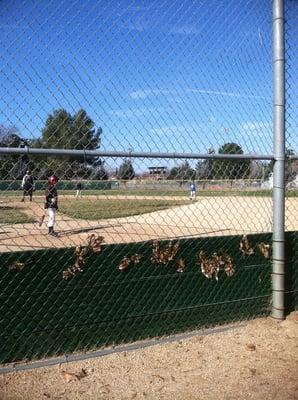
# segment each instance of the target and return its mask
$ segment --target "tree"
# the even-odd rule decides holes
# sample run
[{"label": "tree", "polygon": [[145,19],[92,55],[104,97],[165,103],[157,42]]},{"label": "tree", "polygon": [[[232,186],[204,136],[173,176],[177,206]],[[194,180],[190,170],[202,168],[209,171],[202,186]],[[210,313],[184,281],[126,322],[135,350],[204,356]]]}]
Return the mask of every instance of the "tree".
[{"label": "tree", "polygon": [[207,160],[200,161],[199,160],[197,164],[195,170],[196,179],[209,180],[213,179],[214,177],[214,167],[213,169],[214,164],[214,160],[205,159]]},{"label": "tree", "polygon": [[97,149],[100,145],[100,141],[102,132],[102,128],[94,129],[95,125],[91,118],[87,115],[86,111],[82,109],[77,112],[73,116],[64,109],[58,109],[48,116],[42,134],[41,141],[42,147],[74,149],[87,149],[92,150]]},{"label": "tree", "polygon": [[[247,177],[250,171],[250,160],[238,159],[240,160],[214,160],[213,166],[214,174],[214,179],[241,179]],[[218,153],[221,154],[243,154],[243,150],[238,144],[234,143],[227,143],[219,148]]]},{"label": "tree", "polygon": [[[32,169],[33,166],[29,159],[27,154],[22,155],[12,154],[5,155],[0,155],[0,179],[21,179],[27,169]],[[0,147],[25,147],[28,143],[27,139],[22,139],[18,130],[16,127],[12,126],[8,128],[3,125],[0,125]]]},{"label": "tree", "polygon": [[109,175],[104,166],[105,161],[100,160],[99,164],[98,162],[98,167],[97,167],[93,169],[91,178],[93,179],[100,180],[107,180],[109,179]]},{"label": "tree", "polygon": [[125,159],[123,163],[120,165],[117,176],[119,178],[117,179],[126,180],[130,180],[134,178],[135,177],[135,173],[131,160],[127,159]]},{"label": "tree", "polygon": [[289,160],[289,156],[291,156],[295,155],[295,153],[293,149],[287,148],[286,151],[285,173],[285,179],[286,183],[292,181],[296,176],[295,165],[294,161]]},{"label": "tree", "polygon": [[167,179],[186,180],[192,179],[191,180],[195,179],[195,175],[196,173],[194,169],[190,167],[188,161],[186,161],[177,167],[174,167],[171,169]]},{"label": "tree", "polygon": [[[295,162],[290,160],[289,157],[295,155],[295,151],[294,150],[290,148],[286,148],[285,151],[286,160],[285,163],[285,182],[289,182],[295,178],[296,174],[295,166]],[[266,178],[268,178],[273,172],[274,162],[275,161],[271,160],[268,165],[266,171]]]},{"label": "tree", "polygon": [[[51,148],[78,149],[94,150],[100,147],[100,144],[102,132],[101,128],[95,129],[95,125],[92,119],[87,115],[86,111],[82,109],[73,115],[69,113],[64,109],[58,109],[48,116],[44,127],[42,131],[42,136],[31,144],[34,147]],[[56,157],[50,156],[45,159],[42,157],[35,157],[39,171],[39,175],[44,178],[53,172],[57,173],[60,177],[72,178],[73,176],[88,177],[92,174],[92,169],[96,167],[99,159],[88,157],[76,157],[75,161],[72,157]]]},{"label": "tree", "polygon": [[[213,166],[214,164],[214,160],[212,159],[206,159],[202,161],[198,161],[195,169],[196,171],[196,179],[208,180],[213,179],[214,175],[214,170]],[[208,154],[212,155],[215,154],[215,151],[212,147],[208,149]]]}]

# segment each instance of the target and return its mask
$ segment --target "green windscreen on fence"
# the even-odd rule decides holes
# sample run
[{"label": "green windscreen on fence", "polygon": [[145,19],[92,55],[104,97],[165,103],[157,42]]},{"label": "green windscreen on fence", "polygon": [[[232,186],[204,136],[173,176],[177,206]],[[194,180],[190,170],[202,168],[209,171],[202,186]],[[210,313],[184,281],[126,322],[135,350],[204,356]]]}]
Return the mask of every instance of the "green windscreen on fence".
[{"label": "green windscreen on fence", "polygon": [[[74,249],[55,249],[0,254],[0,339],[1,343],[0,362],[5,363],[20,360],[26,360],[97,348],[101,346],[132,341],[266,315],[270,312],[271,288],[271,261],[256,250],[252,255],[244,255],[239,249],[239,236],[185,239],[179,241],[179,250],[174,260],[164,264],[155,264],[152,260],[152,241],[126,244],[105,245],[100,253],[91,253],[82,271],[67,280],[63,279],[62,273],[74,262]],[[202,273],[196,256],[201,249],[210,255],[223,249],[232,257],[236,272],[229,277],[223,272],[219,272],[218,279],[207,279]],[[290,264],[288,268],[292,278],[288,280],[289,290],[289,307],[297,308],[298,279],[297,266],[298,245],[296,233],[287,233]],[[271,234],[250,235],[251,242],[255,249],[260,242],[271,243]],[[139,262],[120,272],[119,266],[124,258],[138,254]],[[182,259],[184,263],[183,272],[177,272]],[[170,243],[162,242],[163,247]]]},{"label": "green windscreen on fence", "polygon": [[286,298],[285,296],[286,303],[286,307],[287,311],[292,311],[298,309],[298,231],[293,232],[286,232],[285,236],[286,238],[285,257],[286,255]]},{"label": "green windscreen on fence", "polygon": [[[97,180],[85,180],[87,181],[81,180],[82,190],[108,190],[112,188],[118,188],[118,182],[107,181]],[[22,181],[18,180],[10,181],[12,180],[0,180],[0,191],[21,190]],[[59,190],[76,190],[76,186],[79,181],[73,180],[59,180]],[[36,190],[44,190],[47,185],[47,181],[36,180],[34,184]]]}]

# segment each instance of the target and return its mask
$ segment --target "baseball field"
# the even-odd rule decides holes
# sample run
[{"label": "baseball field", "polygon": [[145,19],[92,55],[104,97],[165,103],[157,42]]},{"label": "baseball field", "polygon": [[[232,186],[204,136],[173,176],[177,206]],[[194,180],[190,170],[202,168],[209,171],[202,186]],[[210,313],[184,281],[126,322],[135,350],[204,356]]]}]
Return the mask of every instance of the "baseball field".
[{"label": "baseball field", "polygon": [[[59,237],[48,237],[47,232],[47,215],[41,227],[37,224],[44,212],[42,194],[37,194],[30,203],[26,197],[25,202],[21,202],[20,196],[15,194],[5,195],[0,196],[1,217],[0,222],[0,252],[49,248],[58,248],[69,247],[83,243],[90,233],[96,233],[104,237],[105,243],[124,243],[158,239],[179,238],[205,236],[218,236],[267,232],[272,231],[272,198],[266,194],[262,195],[225,193],[208,194],[202,195],[191,201],[186,194],[168,193],[150,195],[128,194],[88,194],[78,199],[68,192],[62,192],[59,197],[59,209],[57,216],[55,229],[58,233]],[[298,197],[293,196],[286,199],[286,230],[298,230]]]}]

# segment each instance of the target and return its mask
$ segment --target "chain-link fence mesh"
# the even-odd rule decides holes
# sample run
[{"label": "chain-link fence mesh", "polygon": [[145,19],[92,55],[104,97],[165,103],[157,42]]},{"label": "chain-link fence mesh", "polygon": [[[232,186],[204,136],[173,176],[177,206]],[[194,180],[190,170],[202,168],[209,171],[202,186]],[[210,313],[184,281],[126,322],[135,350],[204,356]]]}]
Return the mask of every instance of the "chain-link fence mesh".
[{"label": "chain-link fence mesh", "polygon": [[[255,0],[159,2],[137,3],[133,1],[64,1],[32,2],[27,0],[22,3],[3,1],[1,16],[1,46],[0,147],[24,149],[23,153],[0,154],[0,222],[2,339],[6,344],[1,356],[3,362],[89,348],[115,342],[126,341],[267,314],[270,310],[270,266],[271,254],[273,166],[272,77],[272,18],[271,3]],[[297,191],[294,172],[288,180],[286,230],[297,231]],[[295,137],[296,112],[294,102],[288,116],[288,149],[297,153]],[[293,76],[296,64],[293,60],[288,66],[289,97],[295,100]],[[287,52],[294,55],[295,29],[294,19],[289,34]],[[71,149],[78,153],[59,155],[50,153],[58,149]],[[296,8],[295,2],[288,1],[288,10]],[[90,155],[92,150],[101,151],[101,155]],[[44,154],[32,152],[39,149],[47,149]],[[237,159],[228,158],[232,153]]]},{"label": "chain-link fence mesh", "polygon": [[[294,156],[298,157],[298,91],[297,75],[298,61],[297,55],[298,49],[297,39],[298,31],[297,21],[298,19],[298,3],[290,0],[285,3],[285,8],[286,56],[286,131],[286,152],[287,156]],[[288,158],[286,165],[286,187],[288,200],[292,192],[298,189],[298,158],[292,160]],[[288,221],[292,218],[298,219],[298,204],[296,203],[294,208],[286,207],[286,221]]]},{"label": "chain-link fence mesh", "polygon": [[[286,70],[285,72],[286,86],[286,154],[287,158],[285,168],[286,192],[286,201],[285,214],[286,230],[288,227],[288,221],[293,220],[298,221],[298,202],[291,202],[290,198],[294,192],[297,201],[298,175],[298,97],[298,89],[297,76],[298,60],[297,56],[298,46],[297,41],[298,27],[297,23],[298,19],[298,3],[291,0],[285,1],[285,48]],[[298,277],[297,258],[293,257],[297,249],[297,225],[293,228],[296,231],[293,237],[294,240],[290,241],[286,249],[286,253],[288,257],[287,262],[287,268],[289,268],[288,280],[286,289],[288,290],[288,301],[292,307],[297,307],[298,301]]]}]

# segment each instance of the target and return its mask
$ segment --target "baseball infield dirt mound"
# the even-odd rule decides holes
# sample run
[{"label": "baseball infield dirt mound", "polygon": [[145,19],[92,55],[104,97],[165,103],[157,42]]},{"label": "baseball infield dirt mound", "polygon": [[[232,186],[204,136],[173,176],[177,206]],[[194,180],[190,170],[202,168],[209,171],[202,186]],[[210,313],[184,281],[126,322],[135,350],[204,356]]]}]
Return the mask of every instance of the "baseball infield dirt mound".
[{"label": "baseball infield dirt mound", "polygon": [[[29,215],[34,217],[37,223],[19,224],[1,224],[0,229],[0,251],[2,252],[33,249],[74,246],[86,241],[87,236],[93,231],[105,237],[105,243],[118,243],[140,241],[155,239],[200,236],[209,236],[267,232],[272,231],[272,199],[263,197],[240,197],[209,197],[200,198],[191,204],[146,214],[114,219],[94,221],[70,218],[58,211],[56,229],[59,234],[58,238],[47,236],[46,218],[43,226],[38,227],[38,220],[43,213],[42,204],[37,202],[25,203],[11,201],[4,204],[21,210]],[[286,226],[287,230],[298,230],[298,198],[289,198],[286,203],[287,211]],[[123,195],[123,201],[127,200]],[[92,201],[96,201],[95,197]]]},{"label": "baseball infield dirt mound", "polygon": [[142,349],[108,355],[103,357],[21,372],[15,372],[0,376],[0,400],[39,400],[43,399],[82,400],[134,400],[148,399],[155,400],[266,400],[298,400],[298,346],[298,312],[294,312],[284,321],[280,323],[269,318],[251,321],[227,331],[203,336],[197,335],[190,338]]}]

